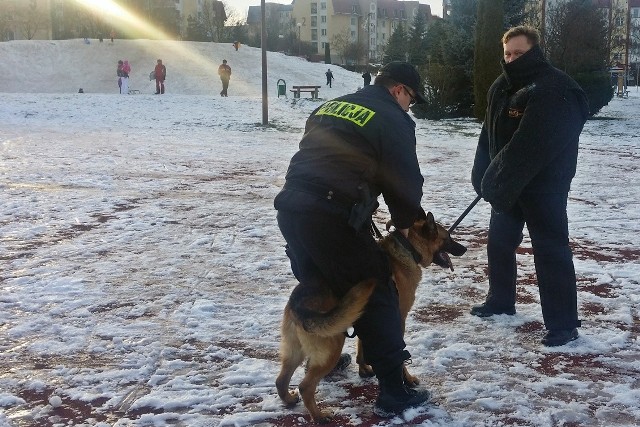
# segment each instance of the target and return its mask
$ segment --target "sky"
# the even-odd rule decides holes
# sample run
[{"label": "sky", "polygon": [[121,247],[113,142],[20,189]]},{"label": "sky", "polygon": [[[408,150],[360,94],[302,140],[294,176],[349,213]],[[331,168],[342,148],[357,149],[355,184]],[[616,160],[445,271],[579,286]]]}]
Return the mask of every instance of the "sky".
[{"label": "sky", "polygon": [[[332,65],[335,80],[331,89],[323,83],[326,65],[269,52],[269,126],[261,126],[260,50],[243,45],[237,53],[227,44],[138,40],[85,44],[81,41],[16,41],[0,43],[0,322],[0,427],[219,427],[307,426],[308,416],[302,404],[285,408],[273,385],[278,372],[279,326],[283,309],[295,284],[274,215],[273,199],[282,186],[290,157],[296,152],[307,116],[324,101],[359,89],[362,76]],[[640,119],[640,93],[633,87],[628,99],[615,98],[583,129],[578,166],[569,199],[569,224],[578,284],[580,338],[564,346],[550,349],[539,344],[544,334],[530,241],[527,234],[517,256],[519,276],[516,315],[482,319],[469,315],[470,306],[482,302],[487,290],[486,234],[491,208],[481,201],[459,225],[453,237],[469,249],[463,257],[452,257],[454,272],[433,265],[424,269],[415,304],[408,318],[405,339],[413,360],[409,368],[434,395],[429,404],[384,421],[371,412],[378,391],[375,379],[361,379],[354,365],[321,381],[316,393],[320,407],[336,415],[329,427],[371,426],[488,427],[519,426],[629,427],[640,425],[640,234]],[[425,181],[422,207],[446,227],[452,224],[475,197],[469,180],[480,123],[463,118],[443,121],[416,120],[417,155]],[[275,83],[280,77],[288,84],[319,84],[321,100],[277,96]],[[158,55],[167,63],[166,95],[157,96],[148,76]],[[117,58],[131,61],[131,95],[119,95],[115,71]],[[228,98],[219,97],[221,85],[214,71],[224,57],[233,69]],[[374,220],[382,231],[389,216],[382,199]],[[304,371],[301,366],[293,376],[292,387],[298,386]],[[347,340],[343,351],[355,356],[354,340]]]},{"label": "sky", "polygon": [[[233,0],[232,2],[228,2],[228,4],[242,14],[243,17],[246,18],[249,6],[261,6],[261,0]],[[432,14],[442,16],[442,0],[419,0],[419,3],[423,4],[427,4],[431,6]],[[271,1],[277,3],[290,4],[290,2],[280,1]]]}]

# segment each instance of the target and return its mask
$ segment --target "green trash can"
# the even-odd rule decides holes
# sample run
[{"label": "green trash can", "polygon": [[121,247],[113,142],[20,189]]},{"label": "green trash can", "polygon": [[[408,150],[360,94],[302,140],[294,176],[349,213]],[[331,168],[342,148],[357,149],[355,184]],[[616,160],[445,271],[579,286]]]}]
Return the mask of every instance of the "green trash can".
[{"label": "green trash can", "polygon": [[280,78],[277,82],[277,91],[278,99],[281,95],[287,97],[286,88],[286,84],[285,80],[281,79]]}]

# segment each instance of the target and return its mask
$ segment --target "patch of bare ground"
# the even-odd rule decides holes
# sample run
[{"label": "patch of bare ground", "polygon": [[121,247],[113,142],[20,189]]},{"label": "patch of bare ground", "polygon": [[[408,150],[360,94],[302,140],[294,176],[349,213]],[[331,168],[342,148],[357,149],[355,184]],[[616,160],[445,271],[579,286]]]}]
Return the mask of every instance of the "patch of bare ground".
[{"label": "patch of bare ground", "polygon": [[251,344],[239,341],[223,340],[215,341],[215,345],[227,349],[237,351],[243,354],[244,356],[249,358],[276,361],[280,359],[277,351],[252,346]]},{"label": "patch of bare ground", "polygon": [[460,307],[438,304],[430,304],[413,310],[412,315],[414,319],[423,323],[436,323],[451,322],[463,316],[463,311]]},{"label": "patch of bare ground", "polygon": [[[62,402],[60,406],[55,408],[48,406],[50,397],[55,394],[54,390],[50,388],[43,388],[38,390],[26,389],[21,390],[16,394],[26,402],[21,405],[8,408],[5,409],[5,414],[14,422],[16,427],[38,426],[39,427],[51,427],[65,425],[83,424],[90,420],[96,422],[104,422],[108,420],[108,416],[99,412],[98,409],[109,399],[105,398],[99,398],[88,402],[72,399],[64,395],[60,395]],[[45,413],[40,412],[38,418],[32,418],[32,416],[21,416],[20,414],[25,412],[32,413],[32,411],[25,411],[25,409],[32,409],[38,407],[47,407],[48,411]]]}]

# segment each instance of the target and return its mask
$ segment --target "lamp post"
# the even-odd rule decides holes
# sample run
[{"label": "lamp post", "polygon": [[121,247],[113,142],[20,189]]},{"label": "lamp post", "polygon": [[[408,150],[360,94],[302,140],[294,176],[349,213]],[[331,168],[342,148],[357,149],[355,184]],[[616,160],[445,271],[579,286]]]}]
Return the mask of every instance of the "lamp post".
[{"label": "lamp post", "polygon": [[297,25],[298,33],[298,56],[302,55],[301,54],[301,31],[302,23],[299,22],[295,25]]}]

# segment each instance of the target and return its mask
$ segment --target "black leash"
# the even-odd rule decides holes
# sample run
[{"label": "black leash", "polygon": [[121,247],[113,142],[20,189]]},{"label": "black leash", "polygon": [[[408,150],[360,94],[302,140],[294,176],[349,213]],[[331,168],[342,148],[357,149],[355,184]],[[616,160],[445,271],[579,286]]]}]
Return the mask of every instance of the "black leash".
[{"label": "black leash", "polygon": [[479,194],[474,200],[466,209],[455,222],[448,230],[449,234],[451,234],[460,223],[475,206],[480,200],[482,198]]}]

